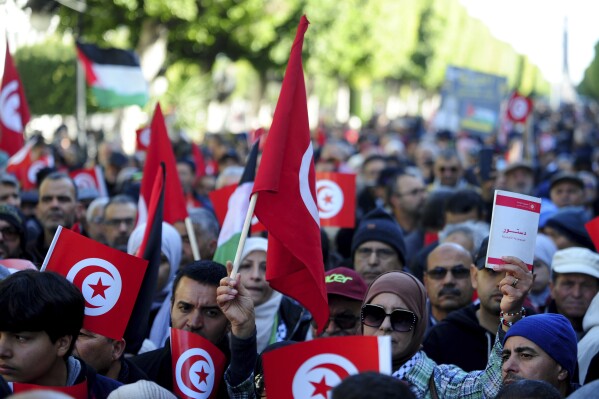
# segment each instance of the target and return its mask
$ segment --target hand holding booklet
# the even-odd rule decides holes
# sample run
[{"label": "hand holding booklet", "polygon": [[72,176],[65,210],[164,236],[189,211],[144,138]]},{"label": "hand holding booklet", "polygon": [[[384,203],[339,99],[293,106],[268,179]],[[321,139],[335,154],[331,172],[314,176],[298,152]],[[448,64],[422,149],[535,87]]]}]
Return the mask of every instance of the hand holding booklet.
[{"label": "hand holding booklet", "polygon": [[532,270],[536,240],[538,229],[541,204],[541,199],[526,195],[499,190],[495,192],[486,263],[487,267],[503,263],[501,256],[513,256],[517,257],[527,264],[529,270]]}]

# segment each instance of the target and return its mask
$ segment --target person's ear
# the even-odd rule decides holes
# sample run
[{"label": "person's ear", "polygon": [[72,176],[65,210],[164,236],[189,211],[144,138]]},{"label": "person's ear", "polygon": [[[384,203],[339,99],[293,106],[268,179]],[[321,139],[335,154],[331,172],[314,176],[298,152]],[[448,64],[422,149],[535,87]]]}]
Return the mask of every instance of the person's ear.
[{"label": "person's ear", "polygon": [[116,360],[120,358],[122,355],[126,347],[126,343],[124,339],[119,339],[121,340],[113,340],[112,343],[112,349],[111,354],[112,360]]},{"label": "person's ear", "polygon": [[558,380],[561,381],[566,381],[569,376],[569,372],[565,369],[563,367],[559,366],[561,370],[558,373]]},{"label": "person's ear", "polygon": [[477,290],[477,285],[478,287],[477,280],[477,275],[479,271],[476,265],[475,264],[471,264],[470,268],[470,272],[471,284],[474,289]]},{"label": "person's ear", "polygon": [[71,344],[76,337],[74,337],[70,335],[64,335],[66,336],[59,337],[55,343],[55,345],[57,352],[58,357],[64,357],[68,352],[71,346]]}]

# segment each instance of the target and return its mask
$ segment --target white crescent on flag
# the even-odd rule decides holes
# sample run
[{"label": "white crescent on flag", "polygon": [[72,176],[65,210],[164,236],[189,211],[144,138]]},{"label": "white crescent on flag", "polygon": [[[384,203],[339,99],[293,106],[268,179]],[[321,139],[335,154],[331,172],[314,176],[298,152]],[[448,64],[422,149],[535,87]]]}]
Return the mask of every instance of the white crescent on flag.
[{"label": "white crescent on flag", "polygon": [[306,208],[318,226],[320,226],[320,219],[318,209],[311,192],[310,187],[309,175],[313,154],[312,142],[310,142],[302,157],[299,174],[299,182],[300,194]]},{"label": "white crescent on flag", "polygon": [[85,311],[85,315],[90,316],[97,316],[102,315],[111,310],[118,301],[122,290],[122,280],[118,269],[111,263],[103,259],[97,258],[87,258],[76,263],[69,271],[66,278],[80,288],[86,302]]},{"label": "white crescent on flag", "polygon": [[359,370],[350,360],[340,355],[331,353],[325,353],[316,355],[306,360],[298,369],[293,379],[292,386],[292,390],[294,399],[312,398],[313,397],[317,398],[321,397],[325,399],[329,397],[328,392],[337,385],[344,379],[351,375],[358,374]]},{"label": "white crescent on flag", "polygon": [[3,123],[6,127],[14,132],[22,134],[23,129],[23,125],[20,112],[21,103],[18,89],[19,85],[18,80],[12,80],[3,88],[0,94],[0,117]]},{"label": "white crescent on flag", "polygon": [[[202,399],[210,397],[215,384],[215,367],[212,358],[208,352],[200,348],[192,348],[184,352],[177,361],[175,369],[175,377],[179,390],[190,398]],[[189,362],[193,362],[189,368],[185,368],[184,365]],[[187,385],[184,381],[190,381],[192,386]],[[183,373],[188,373],[184,377]]]}]

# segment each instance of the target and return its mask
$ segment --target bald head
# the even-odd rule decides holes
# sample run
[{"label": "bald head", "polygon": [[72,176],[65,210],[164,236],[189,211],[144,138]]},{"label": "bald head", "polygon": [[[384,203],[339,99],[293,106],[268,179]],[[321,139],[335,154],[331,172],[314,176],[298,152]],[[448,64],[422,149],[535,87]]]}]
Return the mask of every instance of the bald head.
[{"label": "bald head", "polygon": [[429,255],[427,259],[427,265],[424,277],[424,282],[431,305],[433,315],[437,321],[444,319],[450,312],[468,305],[471,301],[473,290],[470,280],[470,267],[472,263],[472,256],[468,251],[458,244],[454,243],[443,243],[436,247]]}]

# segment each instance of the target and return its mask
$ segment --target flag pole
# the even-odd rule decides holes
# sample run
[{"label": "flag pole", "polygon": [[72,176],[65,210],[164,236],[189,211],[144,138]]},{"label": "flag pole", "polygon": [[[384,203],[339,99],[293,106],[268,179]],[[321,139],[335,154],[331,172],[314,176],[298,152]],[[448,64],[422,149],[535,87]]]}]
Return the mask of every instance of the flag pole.
[{"label": "flag pole", "polygon": [[232,271],[230,277],[235,278],[239,268],[241,260],[241,256],[249,230],[255,207],[258,196],[258,192],[251,195],[247,213],[245,219],[242,229],[239,242],[236,253]]},{"label": "flag pole", "polygon": [[192,251],[193,257],[195,261],[201,260],[201,258],[198,247],[196,238],[195,233],[191,219],[188,215],[185,219],[185,225],[189,239]]}]

